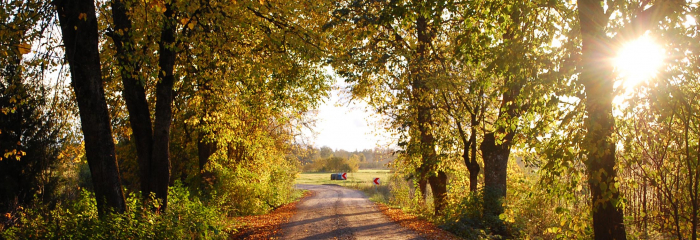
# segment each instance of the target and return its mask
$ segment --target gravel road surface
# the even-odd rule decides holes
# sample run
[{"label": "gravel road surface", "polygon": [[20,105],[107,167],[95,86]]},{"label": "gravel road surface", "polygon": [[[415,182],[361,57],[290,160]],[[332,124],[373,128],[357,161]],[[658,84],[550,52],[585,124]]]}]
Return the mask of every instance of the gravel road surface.
[{"label": "gravel road surface", "polygon": [[301,185],[297,188],[313,191],[313,195],[306,198],[297,204],[297,212],[288,223],[282,226],[284,234],[282,239],[368,239],[423,239],[422,237],[392,221],[376,208],[361,191],[341,187],[333,185]]}]

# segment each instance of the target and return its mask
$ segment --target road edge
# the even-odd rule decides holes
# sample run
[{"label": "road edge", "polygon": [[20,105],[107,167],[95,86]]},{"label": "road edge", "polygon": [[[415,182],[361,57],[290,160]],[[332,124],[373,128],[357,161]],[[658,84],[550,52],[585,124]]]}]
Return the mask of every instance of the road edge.
[{"label": "road edge", "polygon": [[306,190],[300,198],[292,202],[283,205],[266,214],[260,215],[243,216],[234,218],[237,223],[235,227],[237,228],[237,232],[229,234],[229,239],[250,239],[254,240],[261,239],[279,239],[283,236],[282,225],[286,224],[296,212],[296,205],[300,202],[314,194],[313,191]]},{"label": "road edge", "polygon": [[421,219],[416,216],[406,212],[399,208],[394,208],[382,203],[373,201],[376,207],[385,215],[390,219],[403,227],[411,230],[423,237],[427,239],[449,239],[447,240],[456,239],[462,239],[445,230],[439,228],[432,223],[424,219]]}]

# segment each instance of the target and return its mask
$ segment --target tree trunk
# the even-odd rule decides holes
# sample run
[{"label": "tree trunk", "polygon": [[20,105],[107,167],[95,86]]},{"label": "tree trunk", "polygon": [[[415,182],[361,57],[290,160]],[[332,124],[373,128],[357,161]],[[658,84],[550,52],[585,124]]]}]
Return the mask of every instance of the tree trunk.
[{"label": "tree trunk", "polygon": [[605,34],[604,28],[607,24],[607,18],[604,13],[600,0],[578,0],[578,6],[582,40],[582,63],[583,67],[579,78],[585,87],[586,97],[586,107],[588,118],[585,124],[587,132],[584,148],[587,154],[586,164],[587,168],[588,182],[592,196],[593,226],[595,239],[626,239],[626,232],[623,223],[623,211],[615,204],[620,198],[620,193],[615,186],[617,173],[614,168],[615,164],[615,146],[612,136],[614,129],[614,119],[612,113],[613,85],[613,70],[610,65],[602,62],[608,55],[609,38]]},{"label": "tree trunk", "polygon": [[475,126],[478,124],[478,120],[476,120],[476,116],[472,115],[472,130],[470,138],[471,158],[471,163],[467,167],[470,173],[469,180],[470,178],[470,192],[474,192],[478,191],[478,176],[480,171],[480,167],[476,159],[477,155],[476,128]]},{"label": "tree trunk", "polygon": [[139,175],[141,186],[141,193],[143,198],[147,198],[153,190],[149,188],[150,184],[151,162],[153,142],[153,135],[149,106],[146,97],[145,89],[142,83],[136,76],[140,76],[140,64],[134,60],[138,54],[135,48],[135,44],[131,35],[132,24],[123,0],[114,0],[112,3],[112,11],[115,31],[111,36],[115,44],[117,54],[116,58],[121,70],[121,77],[124,88],[122,94],[126,104],[133,136],[135,139],[139,169]]},{"label": "tree trunk", "polygon": [[428,178],[431,188],[433,194],[434,204],[434,214],[437,216],[442,213],[442,211],[446,204],[446,200],[445,202],[447,191],[447,177],[446,173],[442,171],[438,171],[437,176],[431,176]]},{"label": "tree trunk", "polygon": [[[457,120],[457,125],[460,136],[464,146],[462,156],[466,166],[469,172],[469,182],[470,192],[475,192],[478,190],[477,186],[478,176],[480,168],[476,160],[476,133],[475,128],[472,124],[472,132],[468,140],[467,139],[466,134],[462,128],[461,123]],[[476,117],[472,113],[472,118]],[[470,150],[471,152],[471,159],[470,156]]]},{"label": "tree trunk", "polygon": [[204,139],[204,135],[203,133],[199,133],[198,140],[198,151],[199,165],[200,173],[204,173],[205,171],[205,166],[209,161],[210,156],[216,151],[216,143],[214,142],[206,142]]},{"label": "tree trunk", "polygon": [[422,196],[424,202],[426,199],[427,191],[427,187],[428,181],[423,178],[424,179],[419,179],[418,183],[419,187],[419,190]]},{"label": "tree trunk", "polygon": [[154,125],[152,167],[151,177],[149,181],[151,185],[150,189],[155,193],[157,198],[163,200],[162,210],[167,209],[167,194],[171,167],[169,153],[170,129],[172,117],[173,88],[174,84],[174,67],[176,55],[174,47],[175,43],[175,29],[174,12],[172,3],[166,5],[166,10],[164,13],[164,20],[159,43],[159,81],[156,87],[156,108]]},{"label": "tree trunk", "polygon": [[494,133],[492,132],[484,135],[484,138],[480,147],[482,152],[484,164],[484,214],[488,216],[495,217],[503,213],[502,200],[506,197],[507,187],[507,166],[510,153],[510,142],[512,141],[513,133],[508,133],[501,144],[497,144]]},{"label": "tree trunk", "polygon": [[412,90],[413,98],[413,104],[417,111],[417,127],[420,134],[420,152],[423,162],[421,168],[423,170],[421,178],[427,178],[432,190],[435,203],[435,216],[442,212],[446,190],[446,175],[442,170],[437,170],[437,176],[433,176],[433,171],[438,163],[437,154],[435,148],[435,140],[431,131],[433,123],[431,109],[430,90],[426,83],[426,78],[429,74],[429,70],[426,66],[430,58],[430,54],[428,48],[432,39],[432,35],[428,26],[427,18],[421,15],[416,19],[416,25],[418,40],[418,45],[416,50],[417,58],[413,75]]},{"label": "tree trunk", "polygon": [[57,0],[53,2],[57,10],[62,31],[65,50],[65,57],[70,66],[72,82],[78,104],[85,146],[86,155],[90,170],[95,193],[98,211],[103,216],[110,211],[123,212],[126,208],[125,201],[121,186],[121,182],[115,154],[115,148],[111,131],[110,118],[104,94],[104,90],[101,75],[101,69],[98,44],[98,30],[94,2],[90,0]]}]

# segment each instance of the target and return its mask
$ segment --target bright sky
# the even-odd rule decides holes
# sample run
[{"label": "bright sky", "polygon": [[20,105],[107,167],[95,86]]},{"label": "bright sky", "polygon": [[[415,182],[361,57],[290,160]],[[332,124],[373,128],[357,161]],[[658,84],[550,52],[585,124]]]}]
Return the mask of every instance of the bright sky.
[{"label": "bright sky", "polygon": [[373,149],[379,145],[383,146],[387,145],[391,140],[388,133],[379,126],[379,118],[372,114],[372,110],[367,108],[366,103],[358,101],[348,102],[350,98],[349,93],[343,91],[347,85],[344,80],[331,73],[331,69],[327,69],[327,73],[334,77],[335,81],[335,86],[330,99],[326,99],[324,104],[319,107],[316,126],[313,130],[318,134],[314,136],[308,131],[304,132],[305,137],[310,138],[313,145],[317,147],[327,146],[335,150],[340,149],[351,151],[369,149]]}]

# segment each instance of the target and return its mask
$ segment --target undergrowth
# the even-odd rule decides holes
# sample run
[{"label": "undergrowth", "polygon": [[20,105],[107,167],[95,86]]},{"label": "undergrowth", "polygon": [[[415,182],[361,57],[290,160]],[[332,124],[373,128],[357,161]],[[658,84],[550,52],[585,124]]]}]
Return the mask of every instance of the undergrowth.
[{"label": "undergrowth", "polygon": [[145,205],[139,196],[133,193],[127,197],[127,211],[120,214],[113,213],[101,218],[98,216],[94,194],[87,191],[82,191],[78,199],[58,206],[54,209],[49,209],[47,205],[40,202],[33,203],[31,207],[21,208],[16,214],[17,221],[15,225],[4,231],[0,232],[0,238],[7,239],[227,239],[228,232],[235,231],[229,227],[233,224],[215,208],[205,204],[195,197],[191,197],[188,190],[179,183],[169,189],[168,207],[167,211],[160,213],[152,211],[153,207],[158,207],[157,200]]}]

